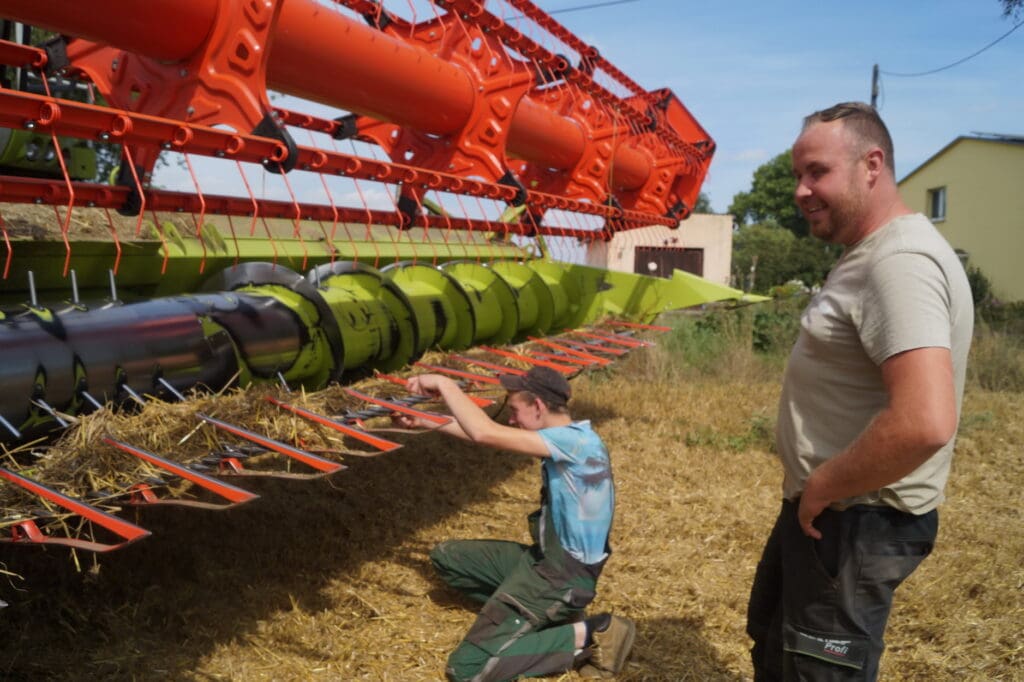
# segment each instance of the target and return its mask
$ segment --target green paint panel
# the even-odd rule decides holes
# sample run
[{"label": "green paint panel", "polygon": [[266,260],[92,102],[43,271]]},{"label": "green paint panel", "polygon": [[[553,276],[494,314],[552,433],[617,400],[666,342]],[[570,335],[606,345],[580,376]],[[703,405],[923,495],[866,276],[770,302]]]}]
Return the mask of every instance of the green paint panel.
[{"label": "green paint panel", "polygon": [[380,272],[368,266],[349,263],[335,263],[322,265],[307,279],[319,285],[318,291],[332,311],[342,336],[345,350],[344,369],[360,368],[367,365],[386,371],[392,371],[408,364],[416,353],[418,331],[411,311],[411,307],[402,291],[393,286]]},{"label": "green paint panel", "polygon": [[420,333],[420,344],[417,349],[420,354],[431,348],[452,349],[464,349],[472,345],[475,322],[473,305],[465,289],[452,276],[437,268],[423,264],[407,262],[387,266],[381,272],[405,293],[413,308]]},{"label": "green paint panel", "polygon": [[447,263],[440,267],[457,280],[467,292],[473,307],[476,325],[474,332],[474,345],[489,344],[501,345],[509,342],[516,336],[519,326],[519,313],[515,293],[507,282],[492,270],[477,263],[464,261]]},{"label": "green paint panel", "polygon": [[490,268],[504,279],[512,288],[516,294],[519,313],[519,322],[516,336],[521,339],[534,335],[544,335],[551,329],[555,311],[555,305],[552,293],[539,274],[524,264],[513,261],[499,261],[491,263]]}]

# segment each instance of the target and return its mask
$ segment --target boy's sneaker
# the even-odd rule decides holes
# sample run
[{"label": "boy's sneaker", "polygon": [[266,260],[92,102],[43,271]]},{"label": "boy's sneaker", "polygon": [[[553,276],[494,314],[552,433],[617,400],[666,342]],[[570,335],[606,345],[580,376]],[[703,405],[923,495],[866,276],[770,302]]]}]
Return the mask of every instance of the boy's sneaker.
[{"label": "boy's sneaker", "polygon": [[583,677],[609,678],[620,672],[624,666],[627,657],[635,640],[636,628],[632,621],[612,614],[608,628],[592,633],[593,642],[592,653],[586,664],[578,671]]}]

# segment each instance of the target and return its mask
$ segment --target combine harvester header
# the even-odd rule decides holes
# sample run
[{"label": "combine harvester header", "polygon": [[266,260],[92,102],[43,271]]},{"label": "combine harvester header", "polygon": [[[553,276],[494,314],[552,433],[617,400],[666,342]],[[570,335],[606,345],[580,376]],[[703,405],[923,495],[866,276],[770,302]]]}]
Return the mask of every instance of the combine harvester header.
[{"label": "combine harvester header", "polygon": [[[0,90],[0,323],[0,439],[11,451],[0,490],[42,501],[54,519],[76,514],[117,536],[111,544],[54,535],[23,500],[2,498],[7,542],[58,543],[102,552],[147,534],[113,515],[124,504],[176,503],[218,508],[248,501],[253,495],[218,478],[244,472],[243,460],[269,451],[301,464],[321,476],[343,468],[337,457],[308,452],[290,430],[268,435],[215,416],[218,399],[206,399],[206,412],[181,414],[185,434],[204,433],[170,458],[85,425],[118,406],[185,401],[189,390],[263,384],[268,390],[258,409],[334,432],[379,454],[401,445],[366,429],[366,419],[418,408],[423,396],[369,394],[349,387],[331,418],[287,395],[295,387],[310,391],[412,366],[428,351],[453,352],[428,368],[452,374],[474,387],[493,387],[495,373],[545,363],[571,373],[607,362],[641,344],[632,334],[661,311],[729,297],[739,292],[694,287],[687,278],[655,279],[585,265],[588,245],[638,227],[676,226],[692,212],[714,151],[714,142],[671,91],[647,91],[528,0],[408,0],[401,2],[286,0],[79,0],[73,3],[0,0],[5,40],[0,41],[3,86]],[[135,463],[113,471],[111,490],[99,491],[93,474],[68,483],[47,464],[65,444],[25,446],[27,439],[54,429],[79,428],[88,447]],[[22,239],[18,227],[46,215],[52,240]],[[220,498],[220,503],[157,496],[178,486]],[[387,385],[400,394],[404,378],[386,374]]]}]

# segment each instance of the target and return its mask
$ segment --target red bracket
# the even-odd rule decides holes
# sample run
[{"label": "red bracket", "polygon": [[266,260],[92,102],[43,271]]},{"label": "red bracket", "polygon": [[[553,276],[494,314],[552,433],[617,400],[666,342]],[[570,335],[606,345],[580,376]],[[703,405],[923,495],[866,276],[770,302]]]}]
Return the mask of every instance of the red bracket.
[{"label": "red bracket", "polygon": [[[525,375],[527,371],[519,369],[485,361],[467,356],[456,354],[450,354],[449,358],[469,364],[485,368],[501,374],[511,374],[519,376]],[[500,384],[500,381],[496,379],[495,382]]]},{"label": "red bracket", "polygon": [[197,417],[220,429],[256,444],[297,460],[322,473],[317,476],[328,475],[347,468],[341,464],[318,456],[242,428],[197,412]]},{"label": "red bracket", "polygon": [[563,344],[575,348],[590,351],[610,354],[614,356],[620,356],[625,355],[628,351],[622,348],[615,348],[604,345],[593,344],[562,337],[559,341]]},{"label": "red bracket", "polygon": [[[184,60],[168,63],[81,39],[69,41],[67,53],[73,67],[86,73],[113,107],[211,126],[225,123],[243,133],[253,132],[273,112],[266,90],[266,68],[273,29],[283,4],[282,0],[217,0],[213,21],[201,45]],[[160,148],[148,147],[136,154],[136,163],[150,171]],[[167,31],[195,31],[201,27],[181,26],[166,26]]]},{"label": "red bracket", "polygon": [[165,499],[159,498],[148,484],[138,484],[132,488],[132,497],[131,504],[157,504],[183,506],[210,509],[224,509],[257,499],[259,495],[220,481],[216,479],[170,461],[155,454],[109,437],[104,437],[103,441],[125,452],[141,459],[193,483],[229,501],[231,504],[214,504],[191,500]]},{"label": "red bracket", "polygon": [[542,366],[554,369],[564,374],[573,374],[578,372],[580,368],[559,363],[536,358],[518,353],[486,346],[478,346],[480,350],[527,363],[536,366]]},{"label": "red bracket", "polygon": [[[449,14],[411,26],[404,22],[391,22],[383,30],[394,37],[418,45],[434,56],[462,67],[474,85],[473,106],[466,121],[459,133],[441,138],[366,117],[360,117],[357,122],[358,135],[380,145],[393,160],[468,177],[481,177],[496,183],[508,175],[509,164],[505,153],[512,119],[520,101],[534,85],[533,71],[523,62],[510,57],[499,40],[473,23],[466,22],[456,13]],[[423,190],[409,187],[404,189],[415,194]]]},{"label": "red bracket", "polygon": [[[532,190],[577,200],[584,200],[600,205],[606,201],[611,190],[610,183],[614,183],[613,160],[617,145],[624,143],[631,138],[629,126],[610,117],[606,109],[589,96],[569,87],[549,88],[531,96],[540,106],[551,109],[572,120],[579,126],[584,140],[582,154],[574,167],[566,169],[547,169],[521,161],[513,162],[512,167],[523,183]],[[658,216],[665,211],[653,211]]]},{"label": "red bracket", "polygon": [[483,375],[441,366],[432,365],[419,362],[415,362],[414,365],[435,373],[444,374],[464,379],[483,384],[500,385],[500,380],[493,376]]},{"label": "red bracket", "polygon": [[531,356],[557,362],[567,362],[582,366],[589,366],[597,364],[604,364],[593,360],[566,355],[561,355],[538,351],[531,351]]},{"label": "red bracket", "polygon": [[13,525],[11,538],[0,538],[0,542],[22,544],[27,543],[60,545],[95,552],[105,552],[118,549],[150,535],[151,532],[108,513],[69,497],[46,486],[4,468],[0,466],[0,476],[24,489],[29,491],[74,513],[122,538],[123,542],[109,544],[67,537],[53,537],[45,535],[31,519]]},{"label": "red bracket", "polygon": [[374,436],[361,429],[351,427],[330,418],[313,412],[281,401],[271,396],[266,396],[267,400],[280,408],[291,412],[299,416],[337,431],[369,445],[377,449],[382,453],[389,452],[399,449],[402,445],[389,440]]},{"label": "red bracket", "polygon": [[421,418],[441,426],[448,424],[452,422],[452,418],[435,413],[415,409],[402,404],[374,397],[349,388],[342,389],[350,395],[359,399],[365,402],[387,408],[400,413],[419,418]]},{"label": "red bracket", "polygon": [[546,339],[535,337],[528,337],[533,342],[588,361],[603,366],[610,364],[613,360],[598,356],[584,352],[576,348],[572,348],[562,344]]},{"label": "red bracket", "polygon": [[621,345],[629,348],[648,347],[655,345],[650,342],[638,339],[629,338],[618,335],[614,335],[610,336],[597,334],[580,330],[576,330],[570,333],[576,334],[575,335]]},{"label": "red bracket", "polygon": [[[377,374],[379,378],[404,387],[408,387],[408,380],[404,378],[386,374]],[[483,408],[493,405],[496,401],[478,396],[467,395],[468,398],[478,406]]]}]

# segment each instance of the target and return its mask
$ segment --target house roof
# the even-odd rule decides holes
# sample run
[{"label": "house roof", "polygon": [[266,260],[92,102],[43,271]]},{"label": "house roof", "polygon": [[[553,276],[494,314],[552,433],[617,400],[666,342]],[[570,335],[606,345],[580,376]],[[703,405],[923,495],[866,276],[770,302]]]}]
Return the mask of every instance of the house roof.
[{"label": "house roof", "polygon": [[957,137],[904,176],[897,184],[901,184],[961,141],[969,140],[1014,145],[1024,145],[1024,135],[1019,135],[992,133],[972,132],[972,134],[959,136]]}]

